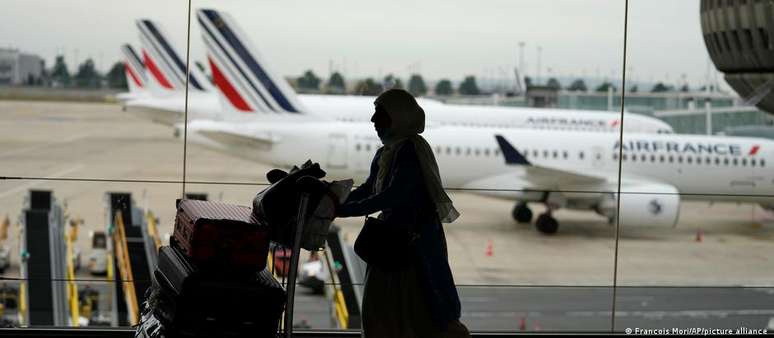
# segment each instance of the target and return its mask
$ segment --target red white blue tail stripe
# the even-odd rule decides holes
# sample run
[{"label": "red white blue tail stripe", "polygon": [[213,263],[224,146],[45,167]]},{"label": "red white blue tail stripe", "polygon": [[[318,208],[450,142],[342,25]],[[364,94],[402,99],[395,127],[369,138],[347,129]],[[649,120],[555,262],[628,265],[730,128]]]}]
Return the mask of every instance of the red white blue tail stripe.
[{"label": "red white blue tail stripe", "polygon": [[[137,20],[137,26],[140,32],[140,37],[143,47],[143,58],[147,67],[149,72],[160,85],[166,89],[173,90],[181,90],[185,89],[186,67],[185,63],[177,51],[171,44],[165,33],[159,24],[151,20],[145,19]],[[207,79],[198,73],[195,69],[195,67],[191,67],[189,82],[190,88],[197,91],[206,91],[208,87]]]},{"label": "red white blue tail stripe", "polygon": [[213,80],[227,101],[236,109],[243,112],[280,113],[302,113],[303,109],[297,99],[295,93],[284,79],[272,73],[257,51],[250,46],[244,35],[231,17],[224,13],[209,9],[202,9],[197,11],[197,18],[202,28],[202,34],[205,45],[208,51],[209,61],[213,75]]},{"label": "red white blue tail stripe", "polygon": [[146,84],[145,68],[143,63],[132,47],[128,44],[121,45],[121,51],[124,57],[125,70],[127,78],[127,82],[132,86],[131,88],[143,89]]}]

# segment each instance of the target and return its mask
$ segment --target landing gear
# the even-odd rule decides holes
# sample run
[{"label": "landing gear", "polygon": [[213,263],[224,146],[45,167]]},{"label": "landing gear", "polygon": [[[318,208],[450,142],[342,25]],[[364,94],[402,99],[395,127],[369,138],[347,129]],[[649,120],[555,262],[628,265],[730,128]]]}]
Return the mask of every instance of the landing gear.
[{"label": "landing gear", "polygon": [[522,223],[530,223],[532,220],[533,214],[531,210],[526,203],[520,202],[516,204],[516,205],[512,211],[512,216],[517,222]]},{"label": "landing gear", "polygon": [[536,221],[536,227],[541,233],[548,234],[553,234],[557,232],[559,224],[557,220],[553,218],[550,212],[547,212],[539,215]]}]

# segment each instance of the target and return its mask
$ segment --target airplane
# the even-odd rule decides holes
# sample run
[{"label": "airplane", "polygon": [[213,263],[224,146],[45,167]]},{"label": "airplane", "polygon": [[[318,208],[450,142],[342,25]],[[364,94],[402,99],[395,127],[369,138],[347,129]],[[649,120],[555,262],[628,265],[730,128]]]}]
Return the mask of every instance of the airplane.
[{"label": "airplane", "polygon": [[[325,120],[335,120],[347,122],[368,122],[375,98],[349,95],[297,95],[281,77],[276,76],[264,58],[250,42],[232,18],[224,13],[209,9],[203,9],[197,18],[202,28],[202,38],[208,50],[217,49],[220,54],[210,53],[208,62],[213,68],[213,58],[217,58],[218,74],[228,79],[232,87],[228,95],[218,95],[221,99],[236,100],[239,109],[265,113],[273,113],[288,108],[297,111],[306,111]],[[608,112],[541,108],[482,106],[444,104],[435,100],[419,98],[419,102],[424,108],[430,122],[442,125],[454,125],[476,127],[521,127],[564,130],[616,131],[621,124],[620,114]],[[181,97],[173,100],[165,99],[139,100],[128,104],[131,110],[142,112],[148,108],[153,110],[151,116],[171,112],[175,113],[164,120],[170,125],[181,120],[179,112],[184,111],[185,105]],[[625,113],[625,132],[638,132],[672,133],[672,128],[661,120],[637,114]],[[220,113],[216,100],[199,97],[197,102],[191,102],[188,109],[200,115],[209,113],[216,118]],[[217,32],[218,38],[213,36],[214,26],[210,22],[208,15],[219,20],[218,25],[223,25],[223,33]],[[161,29],[157,29],[159,41],[169,41]],[[276,88],[281,95],[277,96],[265,88]],[[176,55],[174,48],[168,48],[161,51]],[[152,23],[155,28],[161,25],[146,19],[140,21]],[[265,86],[256,86],[257,81],[267,81]],[[285,100],[289,106],[284,108]],[[168,56],[169,60],[176,56]]]},{"label": "airplane", "polygon": [[[618,216],[624,226],[674,226],[677,222],[681,200],[730,201],[759,203],[765,208],[774,210],[774,171],[769,168],[774,159],[774,141],[750,138],[657,134],[625,134],[623,145],[619,145],[617,134],[576,131],[553,131],[548,135],[542,130],[510,128],[478,128],[442,126],[427,128],[423,135],[433,147],[445,187],[451,190],[458,190],[516,201],[512,216],[519,222],[530,222],[533,217],[527,203],[541,203],[547,205],[547,211],[536,219],[536,228],[543,233],[555,233],[559,225],[552,212],[560,208],[595,211],[613,223]],[[315,122],[304,119],[304,115],[286,116],[286,120],[276,118],[269,120],[259,115],[252,115],[252,121],[236,117],[237,122],[202,120],[191,120],[188,125],[188,140],[226,153],[285,168],[302,162],[310,157],[321,161],[332,178],[351,178],[364,182],[373,154],[381,145],[371,126],[363,123]],[[621,179],[621,208],[617,209],[618,147],[623,147]]]},{"label": "airplane", "polygon": [[[556,233],[559,225],[552,212],[560,208],[595,211],[612,222],[618,219],[623,226],[676,226],[681,199],[759,203],[765,208],[774,210],[774,171],[768,167],[774,160],[774,141],[756,138],[703,136],[625,132],[621,143],[618,134],[587,131],[547,131],[531,128],[510,128],[443,126],[430,124],[423,134],[434,150],[445,187],[516,201],[512,215],[518,222],[530,222],[533,215],[527,203],[544,203],[548,210],[536,218],[536,228],[544,234]],[[368,173],[373,154],[381,144],[370,124],[358,122],[321,121],[305,111],[293,111],[293,105],[283,106],[284,111],[259,112],[243,109],[247,100],[234,98],[233,69],[223,62],[227,51],[209,48],[215,87],[224,95],[224,120],[196,119],[188,123],[188,140],[223,152],[285,168],[301,163],[310,157],[320,160],[332,178],[354,178],[362,183]],[[200,9],[196,17],[207,26],[207,38],[224,45],[222,17]],[[255,80],[252,85],[271,96],[288,94],[280,89],[272,93],[265,88],[269,82]],[[251,104],[261,97],[252,97]],[[619,195],[619,164],[621,167]]]}]

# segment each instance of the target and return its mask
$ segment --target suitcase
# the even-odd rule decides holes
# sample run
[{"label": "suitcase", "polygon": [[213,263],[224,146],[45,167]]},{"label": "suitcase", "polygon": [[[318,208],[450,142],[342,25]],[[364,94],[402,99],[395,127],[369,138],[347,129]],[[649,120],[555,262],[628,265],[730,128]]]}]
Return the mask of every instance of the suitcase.
[{"label": "suitcase", "polygon": [[151,290],[148,302],[153,309],[154,315],[162,321],[167,328],[182,333],[193,334],[212,331],[217,336],[239,335],[249,331],[253,336],[266,337],[273,336],[277,330],[286,299],[286,292],[267,269],[253,275],[247,280],[228,280],[219,275],[211,276],[197,269],[180,250],[169,247],[162,247],[159,254],[158,267],[154,273],[157,283]]},{"label": "suitcase", "polygon": [[172,244],[182,250],[201,270],[221,270],[225,272],[246,273],[261,271],[265,268],[267,259],[269,244],[269,228],[263,224],[256,221],[249,207],[209,201],[189,200],[181,200],[178,205]]}]

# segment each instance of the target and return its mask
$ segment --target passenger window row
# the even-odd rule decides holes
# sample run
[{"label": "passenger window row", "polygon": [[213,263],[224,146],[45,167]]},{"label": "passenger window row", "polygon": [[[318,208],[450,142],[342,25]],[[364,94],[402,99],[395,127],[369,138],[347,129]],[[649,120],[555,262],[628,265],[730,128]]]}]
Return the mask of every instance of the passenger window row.
[{"label": "passenger window row", "polygon": [[[653,154],[649,155],[643,154],[628,154],[624,153],[622,156],[622,161],[637,162],[664,163],[685,163],[687,164],[725,166],[737,166],[766,167],[765,159],[758,160],[754,158],[748,160],[748,158],[711,157],[672,155],[666,155],[662,154],[658,155]],[[618,154],[616,153],[612,155],[614,161],[618,161]]]}]

